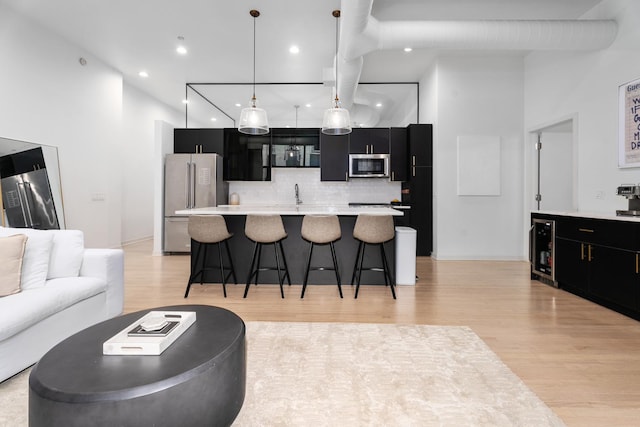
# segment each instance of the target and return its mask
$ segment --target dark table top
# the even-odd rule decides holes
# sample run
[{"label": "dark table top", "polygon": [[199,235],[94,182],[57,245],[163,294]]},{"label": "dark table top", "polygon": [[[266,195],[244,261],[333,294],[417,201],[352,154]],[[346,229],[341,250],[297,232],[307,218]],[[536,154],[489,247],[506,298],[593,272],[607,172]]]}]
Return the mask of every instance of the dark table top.
[{"label": "dark table top", "polygon": [[[33,369],[29,377],[30,388],[40,395],[52,400],[77,403],[119,399],[127,399],[154,393],[184,382],[216,365],[216,360],[223,360],[239,340],[245,340],[245,325],[241,318],[230,311],[217,307],[202,305],[180,305],[149,309],[113,318],[90,327],[66,339],[47,352]],[[103,343],[151,310],[196,311],[196,321],[160,355],[103,355]]]}]

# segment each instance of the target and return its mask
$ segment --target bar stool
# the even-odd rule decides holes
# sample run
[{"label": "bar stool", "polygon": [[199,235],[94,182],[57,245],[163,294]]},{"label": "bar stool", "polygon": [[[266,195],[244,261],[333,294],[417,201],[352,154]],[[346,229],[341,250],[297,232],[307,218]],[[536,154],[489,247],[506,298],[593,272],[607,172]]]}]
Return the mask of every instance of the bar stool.
[{"label": "bar stool", "polygon": [[[250,215],[246,216],[245,231],[246,237],[255,243],[252,260],[244,294],[246,299],[252,278],[255,274],[255,284],[258,284],[259,271],[272,270],[277,270],[281,296],[284,299],[283,283],[285,276],[290,286],[291,284],[290,277],[282,244],[282,240],[288,236],[284,228],[282,219],[280,215]],[[260,267],[262,247],[265,244],[274,244],[276,267]],[[278,247],[282,256],[283,266],[281,268]],[[280,274],[282,269],[284,269],[284,275]]]},{"label": "bar stool", "polygon": [[[304,280],[301,294],[301,298],[304,298],[310,270],[334,270],[337,282],[340,298],[343,298],[340,275],[335,251],[334,242],[341,238],[341,230],[339,220],[336,215],[307,215],[303,217],[301,232],[302,238],[310,242],[309,251]],[[323,245],[329,244],[333,262],[333,268],[329,267],[311,267],[311,262],[314,245]]]},{"label": "bar stool", "polygon": [[[395,281],[391,274],[384,248],[384,243],[393,240],[395,235],[395,229],[392,215],[383,215],[361,214],[357,217],[353,232],[353,237],[359,241],[358,249],[351,282],[352,287],[356,280],[355,298],[357,298],[359,289],[362,270],[382,271],[384,275],[385,285],[390,285],[393,298],[396,299],[395,288]],[[365,248],[367,244],[380,246],[380,250],[382,265],[382,270],[378,267],[363,268],[363,264]]]},{"label": "bar stool", "polygon": [[[228,244],[228,239],[234,235],[228,231],[224,217],[217,215],[190,215],[188,222],[188,233],[191,239],[199,243],[192,266],[194,271],[197,267],[201,251],[203,253],[200,269],[194,272],[190,275],[184,298],[187,298],[192,284],[200,274],[200,283],[203,284],[204,280],[204,272],[208,270],[220,269],[221,278],[224,296],[226,299],[226,280],[232,275],[235,284],[237,280]],[[219,256],[219,266],[206,266],[207,250],[212,244],[217,244]],[[221,243],[224,242],[229,262],[229,267],[224,267]],[[229,273],[225,275],[225,268],[231,269]]]}]

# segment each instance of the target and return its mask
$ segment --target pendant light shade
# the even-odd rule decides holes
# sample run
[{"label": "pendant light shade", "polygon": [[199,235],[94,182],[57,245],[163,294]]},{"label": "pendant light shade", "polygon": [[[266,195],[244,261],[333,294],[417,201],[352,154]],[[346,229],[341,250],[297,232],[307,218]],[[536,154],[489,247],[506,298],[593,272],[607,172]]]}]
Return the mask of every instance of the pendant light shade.
[{"label": "pendant light shade", "polygon": [[255,96],[251,100],[251,107],[249,107],[242,109],[239,121],[239,132],[252,135],[263,135],[269,133],[267,114],[265,110],[256,106],[256,100]]},{"label": "pendant light shade", "polygon": [[250,107],[242,109],[239,121],[238,131],[242,133],[252,135],[263,135],[268,133],[269,129],[267,115],[265,110],[257,107],[257,101],[255,93],[255,48],[256,42],[255,19],[261,14],[256,10],[251,10],[250,14],[254,19],[253,44],[253,94],[250,103]]},{"label": "pendant light shade", "polygon": [[324,114],[321,132],[328,135],[344,135],[352,132],[350,117],[348,110],[344,108],[341,108],[338,93],[338,42],[339,38],[338,33],[338,20],[340,16],[340,10],[334,10],[332,14],[336,19],[336,45],[335,68],[335,89],[336,91],[334,103],[334,107],[326,110]]},{"label": "pendant light shade", "polygon": [[337,105],[333,108],[326,109],[324,113],[322,129],[322,133],[330,135],[342,135],[351,133],[350,116],[348,110],[340,107]]}]

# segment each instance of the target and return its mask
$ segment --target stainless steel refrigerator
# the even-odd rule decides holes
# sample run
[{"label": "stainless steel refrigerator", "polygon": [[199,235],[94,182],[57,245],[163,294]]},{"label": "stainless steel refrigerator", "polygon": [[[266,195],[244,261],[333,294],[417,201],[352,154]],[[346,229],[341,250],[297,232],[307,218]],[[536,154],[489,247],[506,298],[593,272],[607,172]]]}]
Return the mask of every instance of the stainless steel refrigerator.
[{"label": "stainless steel refrigerator", "polygon": [[178,210],[216,206],[227,203],[228,193],[227,183],[223,181],[222,168],[222,157],[217,154],[168,154],[165,159],[164,202],[164,240],[163,251],[167,253],[181,253],[190,252],[190,238],[187,230],[188,216],[182,216],[174,214]]},{"label": "stainless steel refrigerator", "polygon": [[3,178],[1,182],[3,204],[9,227],[43,229],[60,229],[49,182],[46,168],[36,170]]}]

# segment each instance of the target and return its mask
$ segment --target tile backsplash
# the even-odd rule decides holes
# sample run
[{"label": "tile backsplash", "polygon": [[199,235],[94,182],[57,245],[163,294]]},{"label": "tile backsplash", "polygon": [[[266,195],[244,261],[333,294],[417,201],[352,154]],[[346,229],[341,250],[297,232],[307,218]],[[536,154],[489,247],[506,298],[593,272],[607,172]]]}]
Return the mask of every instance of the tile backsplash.
[{"label": "tile backsplash", "polygon": [[333,204],[346,204],[354,202],[367,203],[388,203],[394,199],[401,200],[401,182],[391,182],[387,179],[377,178],[363,178],[353,179],[347,182],[320,182],[320,168],[272,168],[272,180],[268,182],[242,181],[229,181],[229,193],[238,193],[241,204],[295,204],[295,198],[294,186],[298,183],[300,200],[305,204],[314,204],[318,205]]}]

